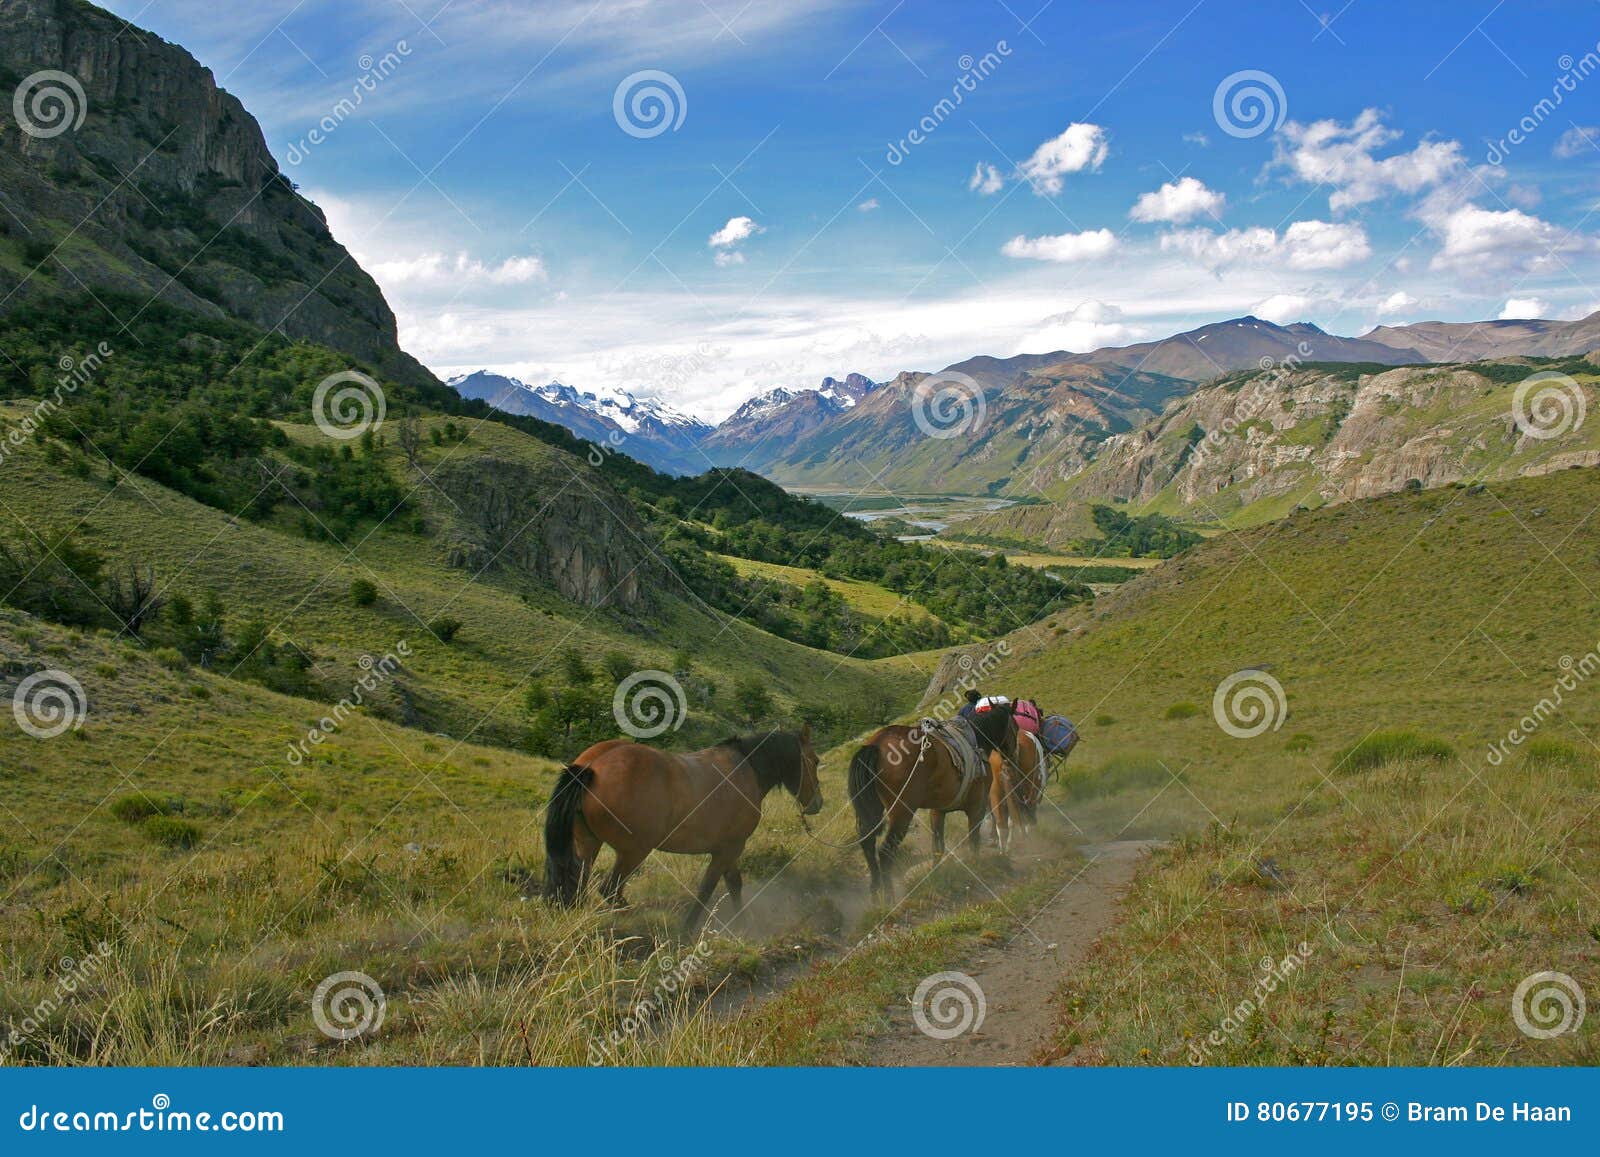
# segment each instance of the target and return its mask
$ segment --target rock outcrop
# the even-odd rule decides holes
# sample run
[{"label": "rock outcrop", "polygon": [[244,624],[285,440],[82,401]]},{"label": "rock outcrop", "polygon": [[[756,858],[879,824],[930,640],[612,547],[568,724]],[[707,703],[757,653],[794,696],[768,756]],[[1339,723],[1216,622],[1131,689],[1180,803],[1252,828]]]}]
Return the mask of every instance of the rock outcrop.
[{"label": "rock outcrop", "polygon": [[[226,315],[338,349],[404,382],[432,383],[432,375],[398,347],[395,318],[376,285],[329,232],[323,216],[280,171],[254,118],[185,50],[80,0],[0,0],[0,197],[0,312],[50,295],[119,292],[211,316]],[[19,94],[24,117],[12,114]]]},{"label": "rock outcrop", "polygon": [[595,477],[574,477],[574,466],[553,463],[546,467],[484,453],[449,463],[433,473],[432,484],[445,501],[433,503],[433,517],[442,522],[448,563],[475,575],[528,577],[585,606],[637,612],[653,607],[666,573],[654,553],[649,530],[639,519],[632,505]]}]

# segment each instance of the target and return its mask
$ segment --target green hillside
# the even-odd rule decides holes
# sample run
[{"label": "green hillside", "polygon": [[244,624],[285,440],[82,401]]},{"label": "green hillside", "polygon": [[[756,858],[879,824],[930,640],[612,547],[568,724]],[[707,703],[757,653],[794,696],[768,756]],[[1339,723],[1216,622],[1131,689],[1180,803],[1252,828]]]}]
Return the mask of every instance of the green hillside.
[{"label": "green hillside", "polygon": [[[1248,995],[1263,958],[1282,959],[1304,940],[1311,960],[1223,1044],[1202,1051],[1206,1063],[1595,1063],[1593,1036],[1538,1042],[1518,1032],[1509,1014],[1510,993],[1523,976],[1552,969],[1591,981],[1600,958],[1600,845],[1594,835],[1600,703],[1587,679],[1599,670],[1600,563],[1590,530],[1600,499],[1600,475],[1574,469],[1538,478],[1396,495],[1301,514],[1243,533],[1225,533],[1041,631],[1018,632],[1003,683],[1083,722],[1085,737],[1056,802],[1079,824],[1099,835],[1180,835],[1139,882],[1124,926],[1062,985],[1063,1018],[1054,1054],[1082,1062],[1179,1064]],[[1273,724],[1251,739],[1227,734],[1213,716],[1213,694],[1239,671]],[[1239,731],[1252,722],[1241,710],[1227,717]]]}]

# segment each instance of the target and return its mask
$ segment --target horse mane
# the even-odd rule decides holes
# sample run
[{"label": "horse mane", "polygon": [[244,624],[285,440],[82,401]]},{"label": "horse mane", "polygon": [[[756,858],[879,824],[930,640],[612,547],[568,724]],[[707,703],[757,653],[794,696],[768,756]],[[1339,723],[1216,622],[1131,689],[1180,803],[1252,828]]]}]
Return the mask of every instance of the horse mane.
[{"label": "horse mane", "polygon": [[736,753],[741,761],[748,764],[756,776],[759,789],[764,793],[780,785],[797,794],[800,789],[802,758],[800,738],[797,733],[773,729],[769,732],[742,736],[731,736],[716,745]]},{"label": "horse mane", "polygon": [[1005,740],[1012,722],[1012,704],[992,706],[989,711],[978,713],[973,721],[974,730],[982,742],[991,750],[1003,750]]}]

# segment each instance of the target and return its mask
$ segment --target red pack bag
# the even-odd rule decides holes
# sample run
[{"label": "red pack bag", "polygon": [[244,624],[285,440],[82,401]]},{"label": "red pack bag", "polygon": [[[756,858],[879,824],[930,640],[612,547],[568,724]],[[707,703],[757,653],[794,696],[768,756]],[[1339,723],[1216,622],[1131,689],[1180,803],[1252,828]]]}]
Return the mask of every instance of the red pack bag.
[{"label": "red pack bag", "polygon": [[1019,729],[1034,734],[1038,734],[1042,723],[1042,717],[1039,709],[1035,703],[1029,700],[1019,700],[1013,710],[1013,717]]}]

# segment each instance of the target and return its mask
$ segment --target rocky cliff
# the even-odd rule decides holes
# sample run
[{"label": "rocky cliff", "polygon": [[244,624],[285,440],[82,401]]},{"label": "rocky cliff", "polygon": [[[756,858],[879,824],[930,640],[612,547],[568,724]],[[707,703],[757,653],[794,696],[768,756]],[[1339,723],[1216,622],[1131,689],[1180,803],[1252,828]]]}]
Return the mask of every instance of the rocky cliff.
[{"label": "rocky cliff", "polygon": [[665,574],[650,546],[650,535],[632,505],[598,480],[575,477],[571,464],[542,464],[486,453],[454,459],[433,472],[434,495],[444,500],[431,502],[433,518],[441,523],[448,563],[476,577],[528,577],[550,586],[567,599],[593,608],[610,607],[633,613],[654,606]]},{"label": "rocky cliff", "polygon": [[232,316],[343,351],[404,382],[432,382],[432,375],[398,347],[395,318],[375,283],[331,236],[321,211],[297,194],[268,150],[258,124],[188,52],[80,0],[0,0],[0,312],[32,299],[58,294],[122,292],[140,303],[156,298],[199,314]]}]

